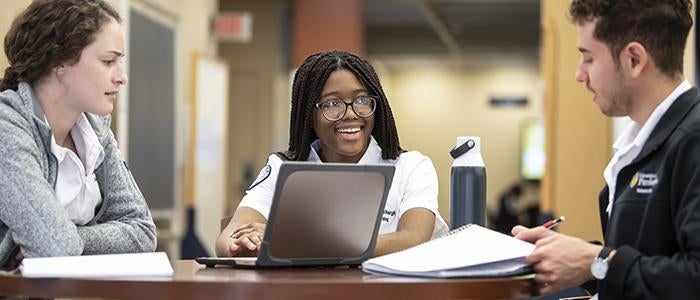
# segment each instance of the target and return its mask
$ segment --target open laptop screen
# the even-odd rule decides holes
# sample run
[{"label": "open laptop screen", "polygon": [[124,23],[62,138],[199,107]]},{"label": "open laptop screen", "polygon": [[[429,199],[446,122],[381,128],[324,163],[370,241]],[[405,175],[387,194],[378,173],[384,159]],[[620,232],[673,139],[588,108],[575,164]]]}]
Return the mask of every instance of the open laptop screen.
[{"label": "open laptop screen", "polygon": [[[263,241],[255,265],[271,267],[285,266],[359,264],[373,255],[383,211],[394,174],[394,165],[368,165],[297,162],[284,162],[280,168]],[[235,260],[227,259],[213,262],[210,258],[197,260],[206,265],[221,264],[235,265]],[[250,260],[238,264],[250,265]]]}]

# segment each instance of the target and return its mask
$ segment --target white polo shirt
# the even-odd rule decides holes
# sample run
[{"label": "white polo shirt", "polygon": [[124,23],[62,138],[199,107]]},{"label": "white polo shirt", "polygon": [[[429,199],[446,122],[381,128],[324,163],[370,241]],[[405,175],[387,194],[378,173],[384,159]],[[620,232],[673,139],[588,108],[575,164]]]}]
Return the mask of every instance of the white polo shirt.
[{"label": "white polo shirt", "polygon": [[[433,239],[447,232],[448,228],[438,211],[438,182],[436,172],[430,159],[426,156],[416,151],[404,152],[395,160],[384,160],[381,156],[381,149],[372,136],[368,148],[357,164],[389,164],[395,166],[395,172],[384,210],[380,227],[379,234],[391,233],[396,231],[401,217],[408,210],[414,208],[424,208],[434,213],[436,217],[433,233]],[[268,159],[267,163],[246,193],[239,205],[252,208],[268,218],[279,169],[283,160],[273,153]],[[323,163],[318,154],[320,147],[320,139],[312,143],[310,152],[307,161]]]},{"label": "white polo shirt", "polygon": [[68,214],[72,222],[79,225],[86,225],[95,215],[95,208],[102,202],[101,193],[94,172],[104,159],[104,150],[85,115],[81,113],[81,116],[71,129],[70,133],[76,147],[77,154],[70,150],[57,144],[52,134],[51,141],[51,151],[58,161],[58,171],[55,189],[56,195],[59,201]]}]

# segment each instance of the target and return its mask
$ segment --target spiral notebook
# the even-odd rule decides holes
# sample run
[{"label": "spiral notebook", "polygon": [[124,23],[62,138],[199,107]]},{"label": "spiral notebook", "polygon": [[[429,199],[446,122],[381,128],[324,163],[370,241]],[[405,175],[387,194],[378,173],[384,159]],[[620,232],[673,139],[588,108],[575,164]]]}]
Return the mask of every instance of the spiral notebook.
[{"label": "spiral notebook", "polygon": [[362,264],[363,270],[370,273],[437,278],[486,277],[505,277],[532,273],[532,267],[525,262],[525,257],[533,251],[536,247],[532,244],[498,232],[473,224],[468,224],[452,231],[444,236],[402,251],[374,258],[366,261]]}]

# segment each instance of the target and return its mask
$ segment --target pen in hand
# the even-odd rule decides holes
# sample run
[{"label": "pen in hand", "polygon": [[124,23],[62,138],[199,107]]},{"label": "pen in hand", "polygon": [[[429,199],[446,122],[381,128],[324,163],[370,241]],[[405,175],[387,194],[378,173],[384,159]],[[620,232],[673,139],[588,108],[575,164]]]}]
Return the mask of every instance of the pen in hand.
[{"label": "pen in hand", "polygon": [[548,229],[552,229],[558,225],[562,222],[565,221],[565,216],[560,216],[560,217],[548,221],[542,225],[544,227]]}]

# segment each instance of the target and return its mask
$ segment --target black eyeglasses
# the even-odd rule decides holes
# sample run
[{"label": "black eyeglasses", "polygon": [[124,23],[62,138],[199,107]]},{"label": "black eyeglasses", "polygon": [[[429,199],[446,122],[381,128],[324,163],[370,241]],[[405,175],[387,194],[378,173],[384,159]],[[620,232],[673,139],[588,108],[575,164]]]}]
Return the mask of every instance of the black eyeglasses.
[{"label": "black eyeglasses", "polygon": [[370,117],[374,112],[376,108],[376,101],[374,97],[370,96],[357,96],[351,103],[347,103],[339,99],[331,99],[316,103],[315,107],[320,109],[324,117],[329,121],[333,122],[342,119],[345,115],[347,110],[347,106],[350,105],[357,116],[364,118]]}]

